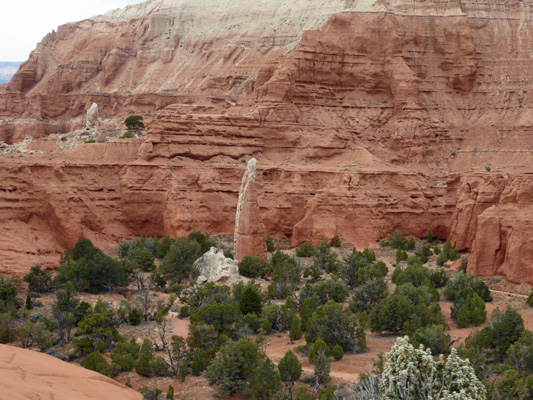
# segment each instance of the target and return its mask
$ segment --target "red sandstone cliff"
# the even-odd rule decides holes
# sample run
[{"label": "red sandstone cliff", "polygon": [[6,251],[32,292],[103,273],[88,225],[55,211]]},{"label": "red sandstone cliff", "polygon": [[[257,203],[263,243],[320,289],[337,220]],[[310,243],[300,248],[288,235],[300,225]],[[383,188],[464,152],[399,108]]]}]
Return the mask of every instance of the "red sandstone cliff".
[{"label": "red sandstone cliff", "polygon": [[[274,1],[245,14],[242,4],[232,3],[197,24],[198,8],[191,2],[176,10],[172,1],[153,1],[120,17],[117,13],[65,27],[75,43],[87,41],[87,33],[100,28],[107,39],[93,43],[95,49],[104,48],[98,59],[96,50],[80,53],[95,59],[95,68],[63,61],[32,81],[40,62],[57,37],[43,41],[15,81],[0,98],[0,115],[22,118],[21,122],[3,122],[4,138],[11,140],[26,132],[32,118],[46,118],[54,128],[82,113],[88,102],[97,101],[104,113],[160,109],[148,127],[147,140],[82,146],[70,151],[11,158],[0,155],[0,223],[8,238],[0,247],[4,271],[26,267],[46,254],[51,259],[83,235],[103,244],[136,234],[185,234],[196,228],[213,233],[232,233],[240,179],[245,168],[240,159],[258,158],[256,197],[267,233],[289,236],[294,244],[336,235],[359,246],[370,245],[395,229],[421,236],[429,230],[443,238],[450,234],[459,248],[473,251],[470,268],[481,275],[499,273],[514,281],[533,283],[529,269],[528,214],[532,199],[521,190],[531,169],[532,121],[529,94],[533,71],[530,58],[533,1],[506,0],[496,4],[467,1],[352,2],[349,12],[334,14],[317,30],[323,18],[346,7],[344,2],[297,2],[273,12]],[[124,48],[134,49],[110,76],[102,68],[104,60]],[[89,75],[77,85],[72,74],[57,75],[69,65],[77,72],[81,65]],[[164,46],[180,30],[171,61],[165,63]],[[138,27],[136,36],[125,33],[129,23]],[[55,97],[42,97],[47,87]],[[233,24],[232,35],[222,32]],[[75,53],[65,48],[65,58]],[[117,44],[124,38],[130,47]]]}]

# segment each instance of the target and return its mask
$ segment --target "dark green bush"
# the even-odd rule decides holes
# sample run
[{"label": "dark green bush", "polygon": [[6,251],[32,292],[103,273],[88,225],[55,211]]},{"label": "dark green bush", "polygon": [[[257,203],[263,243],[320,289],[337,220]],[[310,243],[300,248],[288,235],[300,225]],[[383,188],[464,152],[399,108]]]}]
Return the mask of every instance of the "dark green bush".
[{"label": "dark green bush", "polygon": [[128,117],[124,120],[124,122],[125,126],[129,129],[134,130],[144,129],[145,127],[142,121],[143,121],[143,117],[138,115],[132,115]]},{"label": "dark green bush", "polygon": [[361,285],[355,288],[349,304],[350,309],[354,312],[370,312],[375,305],[386,298],[388,295],[388,290],[386,282],[380,279],[374,278],[367,281]]},{"label": "dark green bush", "polygon": [[50,292],[53,288],[52,283],[52,272],[48,271],[42,269],[41,265],[38,264],[31,267],[30,272],[24,276],[24,280],[28,285],[29,292],[38,293]]},{"label": "dark green bush", "polygon": [[134,138],[134,136],[133,132],[129,131],[126,131],[121,137],[120,135],[120,139],[127,139]]},{"label": "dark green bush", "polygon": [[107,376],[112,377],[116,375],[116,373],[101,354],[98,352],[93,352],[87,356],[87,358],[83,365],[86,368]]},{"label": "dark green bush", "polygon": [[410,343],[417,349],[421,344],[425,348],[429,348],[434,356],[441,354],[449,354],[450,336],[447,332],[447,326],[438,324],[440,325],[431,325],[419,328],[414,334],[410,335]]},{"label": "dark green bush", "polygon": [[396,253],[396,263],[398,263],[398,264],[402,261],[406,261],[408,257],[408,255],[406,251],[401,249],[398,249]]},{"label": "dark green bush", "polygon": [[296,256],[299,257],[311,257],[315,256],[316,252],[312,244],[308,242],[305,242],[301,244],[296,248]]},{"label": "dark green bush", "polygon": [[335,344],[332,349],[331,352],[332,355],[336,361],[338,361],[342,359],[344,355],[344,352],[342,348],[339,344]]},{"label": "dark green bush", "polygon": [[207,353],[201,348],[198,348],[193,356],[191,369],[192,375],[196,376],[200,376],[202,372],[206,369],[209,363],[210,359]]},{"label": "dark green bush", "polygon": [[404,234],[399,231],[394,231],[388,238],[381,241],[379,246],[385,247],[389,247],[404,250],[414,250],[416,244],[414,238],[408,239],[404,236]]},{"label": "dark green bush", "polygon": [[266,239],[266,241],[267,251],[270,252],[274,251],[275,247],[275,244],[273,239],[271,235],[267,234]]},{"label": "dark green bush", "polygon": [[92,245],[90,241],[86,239],[82,239],[77,243],[73,249],[66,252],[64,256],[65,260],[59,268],[55,279],[58,284],[63,285],[70,283],[74,284],[78,290],[82,290],[92,293],[99,293],[127,283],[123,266],[120,262],[108,256]]},{"label": "dark green bush", "polygon": [[239,269],[239,273],[244,276],[251,278],[259,277],[261,264],[262,261],[260,257],[251,255],[247,255],[240,261],[238,265]]},{"label": "dark green bush", "polygon": [[526,301],[526,305],[527,304],[531,307],[533,307],[533,288],[532,290],[528,297]]},{"label": "dark green bush", "polygon": [[135,307],[130,310],[128,317],[128,322],[132,325],[139,325],[141,322],[143,314],[142,310],[136,307]]}]

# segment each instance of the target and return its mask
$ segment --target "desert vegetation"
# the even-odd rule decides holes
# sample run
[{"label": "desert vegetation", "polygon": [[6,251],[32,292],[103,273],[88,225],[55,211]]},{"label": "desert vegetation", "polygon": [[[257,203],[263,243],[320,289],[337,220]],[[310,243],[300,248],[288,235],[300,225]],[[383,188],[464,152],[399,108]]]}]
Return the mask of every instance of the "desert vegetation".
[{"label": "desert vegetation", "polygon": [[[486,303],[494,300],[491,291],[483,280],[461,270],[453,272],[440,266],[439,256],[447,254],[443,266],[461,256],[447,241],[441,243],[429,234],[426,240],[414,240],[396,231],[380,243],[390,257],[385,262],[376,255],[380,250],[350,248],[336,237],[332,241],[324,240],[317,247],[305,242],[294,250],[271,250],[267,259],[247,255],[237,266],[242,278],[233,284],[208,282],[198,284],[194,262],[212,246],[223,246],[207,234],[192,232],[188,237],[170,238],[141,237],[118,245],[115,257],[105,254],[85,238],[63,254],[59,268],[53,273],[35,264],[23,278],[0,278],[0,342],[45,352],[130,384],[136,375],[136,387],[148,399],[162,398],[163,392],[175,399],[174,388],[193,379],[203,379],[211,386],[213,395],[221,399],[234,394],[253,399],[529,399],[533,392],[533,338],[516,309],[510,307],[487,314]],[[369,350],[368,335],[375,337],[394,335],[397,339],[389,352],[378,354],[372,371],[361,375],[356,383],[346,384],[331,376],[335,363]],[[285,337],[292,347],[280,359],[271,359],[266,350],[270,340]],[[449,322],[460,328],[470,328],[471,334],[458,346],[454,346],[449,331]],[[171,323],[176,320],[185,322],[187,332],[176,333]],[[451,303],[451,323],[445,316],[441,307],[443,301]],[[173,384],[167,388],[151,383],[156,378]],[[269,249],[274,249],[277,243],[269,236]]]}]

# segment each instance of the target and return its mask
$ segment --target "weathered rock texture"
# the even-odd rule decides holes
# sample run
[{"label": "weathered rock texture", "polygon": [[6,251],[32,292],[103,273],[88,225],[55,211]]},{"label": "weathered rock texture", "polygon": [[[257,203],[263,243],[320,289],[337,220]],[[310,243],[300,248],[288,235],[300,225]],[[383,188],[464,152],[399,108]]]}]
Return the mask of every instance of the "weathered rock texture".
[{"label": "weathered rock texture", "polygon": [[195,261],[193,265],[193,268],[198,276],[200,283],[209,282],[227,281],[229,283],[238,283],[241,279],[239,274],[238,263],[237,261],[229,258],[226,258],[223,251],[212,246],[209,251],[202,255],[202,257]]},{"label": "weathered rock texture", "polygon": [[90,129],[93,128],[97,128],[99,124],[98,115],[98,105],[94,102],[88,110],[87,109],[86,124],[86,128]]},{"label": "weathered rock texture", "polygon": [[0,344],[0,388],[0,399],[5,400],[87,400],[91,399],[112,400],[116,399],[133,400],[142,400],[141,394],[113,380],[95,372],[62,361],[52,356],[37,352]]},{"label": "weathered rock texture", "polygon": [[45,39],[0,96],[0,117],[20,119],[3,121],[0,134],[7,142],[19,139],[34,121],[40,127],[32,133],[38,136],[65,128],[95,100],[103,113],[135,112],[153,118],[149,123],[147,140],[81,146],[73,150],[13,158],[0,155],[0,225],[7,238],[0,243],[1,264],[6,272],[30,267],[30,262],[57,257],[57,253],[85,235],[97,243],[108,243],[137,234],[178,235],[197,229],[213,234],[233,232],[239,185],[245,167],[239,160],[257,158],[256,191],[261,217],[268,233],[290,237],[293,245],[338,235],[359,247],[372,244],[395,229],[423,237],[429,230],[443,238],[451,234],[454,244],[473,253],[470,268],[480,274],[500,273],[511,280],[533,282],[533,275],[527,270],[530,229],[528,213],[533,204],[522,188],[533,169],[531,153],[533,117],[531,106],[532,0],[503,0],[498,2],[456,1],[313,1],[224,2],[155,0],[133,8],[63,27]]},{"label": "weathered rock texture", "polygon": [[79,22],[62,25],[43,39],[0,95],[0,119],[19,119],[16,123],[8,121],[0,125],[0,140],[9,143],[22,140],[27,133],[37,137],[78,129],[87,109],[94,102],[99,104],[101,116],[126,116],[134,111],[138,114],[145,113],[145,123],[150,120],[150,113],[176,102],[191,104],[206,99],[210,102],[234,103],[253,89],[258,71],[264,63],[294,48],[304,30],[317,28],[333,13],[344,9],[351,4],[341,0],[261,0],[252,2],[248,0],[149,0],[144,3]]},{"label": "weathered rock texture", "polygon": [[234,252],[235,260],[241,261],[245,255],[254,255],[262,258],[266,258],[266,231],[261,219],[255,186],[257,160],[253,158],[248,161],[247,167],[242,179],[237,206],[235,222],[234,243]]}]

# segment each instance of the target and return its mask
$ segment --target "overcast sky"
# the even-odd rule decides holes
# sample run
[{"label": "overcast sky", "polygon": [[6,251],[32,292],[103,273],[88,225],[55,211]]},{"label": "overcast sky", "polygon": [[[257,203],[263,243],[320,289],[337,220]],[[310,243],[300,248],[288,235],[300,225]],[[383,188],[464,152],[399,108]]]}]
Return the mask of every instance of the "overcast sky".
[{"label": "overcast sky", "polygon": [[125,7],[126,5],[140,3],[144,0],[9,0],[1,2],[0,8],[0,61],[23,61],[27,60],[31,51],[35,49],[36,45],[45,35],[64,23],[82,20],[96,15],[100,15],[113,9]]}]

